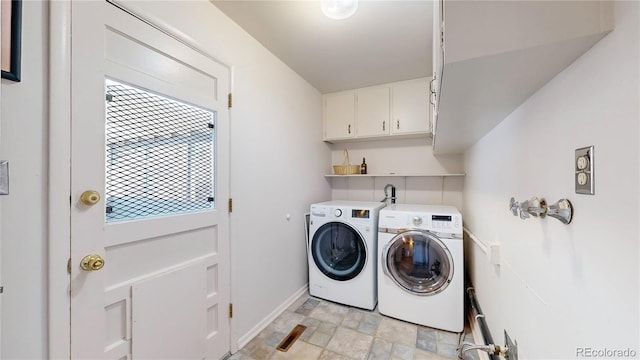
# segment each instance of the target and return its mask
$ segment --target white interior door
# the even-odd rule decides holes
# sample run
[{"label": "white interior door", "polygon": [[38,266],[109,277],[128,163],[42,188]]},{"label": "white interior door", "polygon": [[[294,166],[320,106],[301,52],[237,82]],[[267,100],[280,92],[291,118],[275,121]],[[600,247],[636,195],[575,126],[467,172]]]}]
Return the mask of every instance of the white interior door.
[{"label": "white interior door", "polygon": [[219,359],[229,351],[229,217],[226,204],[229,194],[229,132],[227,98],[229,87],[229,69],[107,2],[72,1],[71,230],[71,358],[150,359]]}]

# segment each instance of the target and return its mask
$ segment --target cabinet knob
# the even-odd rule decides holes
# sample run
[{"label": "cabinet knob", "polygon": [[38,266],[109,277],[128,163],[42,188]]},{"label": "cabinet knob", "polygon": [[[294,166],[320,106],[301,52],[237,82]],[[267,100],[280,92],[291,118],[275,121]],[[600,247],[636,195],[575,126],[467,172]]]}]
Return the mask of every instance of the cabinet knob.
[{"label": "cabinet knob", "polygon": [[397,123],[397,130],[401,129],[400,128],[400,122],[398,118]]},{"label": "cabinet knob", "polygon": [[351,126],[349,123],[348,128],[348,133],[351,134]]},{"label": "cabinet knob", "polygon": [[386,129],[385,130],[385,125],[386,121],[383,121],[382,126],[382,130],[385,131]]}]

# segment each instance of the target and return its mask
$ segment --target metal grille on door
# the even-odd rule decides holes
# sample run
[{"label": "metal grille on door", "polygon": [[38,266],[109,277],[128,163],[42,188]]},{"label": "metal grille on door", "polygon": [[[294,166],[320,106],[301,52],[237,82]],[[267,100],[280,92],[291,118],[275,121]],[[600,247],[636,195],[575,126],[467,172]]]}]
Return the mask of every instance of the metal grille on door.
[{"label": "metal grille on door", "polygon": [[214,149],[216,113],[107,79],[106,84],[106,221],[111,222],[194,211],[214,208]]}]

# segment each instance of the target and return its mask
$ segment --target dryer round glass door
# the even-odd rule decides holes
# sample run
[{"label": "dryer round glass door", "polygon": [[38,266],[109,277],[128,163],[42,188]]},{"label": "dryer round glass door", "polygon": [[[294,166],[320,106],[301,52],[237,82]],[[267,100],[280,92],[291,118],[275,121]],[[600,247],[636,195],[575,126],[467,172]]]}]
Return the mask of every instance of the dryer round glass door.
[{"label": "dryer round glass door", "polygon": [[346,281],[354,278],[361,272],[366,263],[366,247],[364,241],[359,233],[351,227],[343,223],[337,222],[331,222],[323,225],[314,233],[310,250],[316,265],[320,271],[330,278],[339,281]]},{"label": "dryer round glass door", "polygon": [[415,230],[417,231],[409,231],[396,235],[387,245],[384,250],[382,259],[385,274],[391,278],[399,287],[413,294],[420,295],[433,295],[442,291],[450,284],[454,271],[452,256],[443,242],[431,233]]}]

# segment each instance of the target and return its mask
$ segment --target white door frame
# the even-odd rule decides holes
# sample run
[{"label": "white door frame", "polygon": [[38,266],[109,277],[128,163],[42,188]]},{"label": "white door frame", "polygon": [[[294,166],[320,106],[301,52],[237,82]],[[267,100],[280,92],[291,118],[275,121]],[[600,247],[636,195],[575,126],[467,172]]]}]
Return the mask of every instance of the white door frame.
[{"label": "white door frame", "polygon": [[[0,354],[2,354],[2,330],[1,332],[2,326],[2,315],[1,317],[2,309],[2,301],[1,292],[0,295]],[[2,239],[1,233],[2,223],[2,212],[1,201],[0,203],[0,253],[1,255]],[[2,286],[2,275],[1,266],[2,262],[0,256],[0,286]],[[0,88],[0,105],[1,107],[2,96],[1,85]],[[1,123],[2,125],[1,118],[1,112],[0,115],[0,142],[1,140]],[[0,19],[2,13],[1,6],[0,8]],[[0,46],[2,45],[2,41],[0,36]]]},{"label": "white door frame", "polygon": [[[51,1],[49,5],[49,137],[49,162],[48,211],[49,261],[48,336],[49,358],[62,359],[69,359],[71,354],[70,317],[70,300],[69,296],[70,276],[67,270],[67,263],[70,258],[70,245],[71,229],[70,225],[71,209],[70,205],[71,197],[70,187],[71,131],[71,1]],[[174,27],[155,17],[145,15],[144,10],[135,4],[126,4],[117,0],[111,0],[120,8],[204,55],[229,68],[230,72],[229,87],[233,90],[233,74],[234,68],[203,50],[204,46],[190,38],[177,34]],[[230,318],[230,349],[232,353],[238,350],[237,343],[236,318]],[[231,260],[231,285],[236,272],[234,264]],[[232,303],[236,297],[233,286],[230,295]],[[233,252],[233,242],[231,242],[231,252]],[[232,112],[228,114],[231,121]]]},{"label": "white door frame", "polygon": [[71,3],[67,1],[51,1],[49,5],[49,123],[49,162],[48,209],[49,265],[48,334],[49,358],[70,359],[70,300],[69,296],[70,276],[66,265],[70,257],[70,220],[71,212],[70,201],[71,116]]}]

